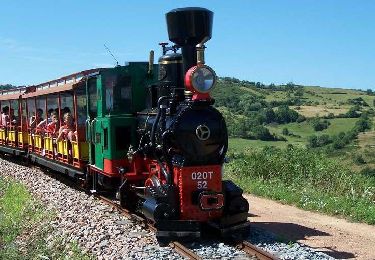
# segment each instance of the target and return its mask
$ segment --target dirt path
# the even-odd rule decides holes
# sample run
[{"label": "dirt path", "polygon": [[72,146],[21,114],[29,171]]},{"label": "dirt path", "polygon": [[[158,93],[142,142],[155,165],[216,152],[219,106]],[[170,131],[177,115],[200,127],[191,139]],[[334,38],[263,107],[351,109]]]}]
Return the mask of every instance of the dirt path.
[{"label": "dirt path", "polygon": [[295,207],[278,203],[274,201],[253,196],[252,194],[244,196],[249,200],[250,204],[251,220],[253,225],[262,228],[272,231],[283,239],[300,242],[325,253],[333,257],[341,259],[375,259],[375,226],[357,223],[351,223],[346,220],[316,213],[302,210]]}]

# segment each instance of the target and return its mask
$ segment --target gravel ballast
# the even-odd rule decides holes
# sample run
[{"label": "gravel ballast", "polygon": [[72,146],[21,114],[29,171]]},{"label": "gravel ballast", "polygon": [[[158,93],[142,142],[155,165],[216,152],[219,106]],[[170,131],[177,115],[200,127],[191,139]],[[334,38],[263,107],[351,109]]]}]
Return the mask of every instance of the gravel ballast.
[{"label": "gravel ballast", "polygon": [[[47,238],[47,244],[53,246],[55,239],[62,239],[66,242],[77,242],[84,252],[88,253],[99,259],[181,259],[182,257],[169,247],[160,247],[155,238],[155,234],[121,214],[114,208],[87,194],[80,192],[49,176],[39,169],[22,166],[0,158],[0,175],[11,177],[26,185],[32,194],[43,203],[48,210],[56,212],[56,218],[50,223],[53,231]],[[273,235],[262,230],[252,229],[249,241],[258,246],[283,259],[334,259],[329,256],[297,243],[289,244],[277,242]],[[189,246],[193,251],[205,259],[245,259],[249,258],[245,253],[234,248],[218,242],[208,243],[195,242]]]}]

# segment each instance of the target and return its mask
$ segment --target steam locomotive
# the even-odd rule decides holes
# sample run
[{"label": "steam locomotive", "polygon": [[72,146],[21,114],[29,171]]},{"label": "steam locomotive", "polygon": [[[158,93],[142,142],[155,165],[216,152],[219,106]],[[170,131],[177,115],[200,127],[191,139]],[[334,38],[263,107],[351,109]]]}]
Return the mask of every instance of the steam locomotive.
[{"label": "steam locomotive", "polygon": [[[124,66],[87,70],[34,86],[4,91],[0,97],[1,107],[9,117],[14,117],[13,123],[2,122],[0,130],[0,151],[23,156],[34,162],[82,181],[94,192],[114,191],[122,206],[142,214],[156,225],[158,239],[197,238],[206,227],[216,230],[224,237],[242,234],[246,235],[249,229],[247,218],[249,205],[242,195],[242,190],[230,181],[222,180],[223,166],[228,146],[228,138],[225,120],[219,111],[213,107],[214,99],[209,95],[216,82],[215,71],[204,63],[205,44],[212,36],[213,12],[203,8],[179,8],[166,13],[169,40],[174,44],[161,43],[163,54],[155,65],[152,51],[149,62],[131,62]],[[58,111],[60,129],[64,126],[66,113],[72,113],[74,138],[56,138],[55,133],[35,127],[28,118],[42,121],[43,111]]]}]

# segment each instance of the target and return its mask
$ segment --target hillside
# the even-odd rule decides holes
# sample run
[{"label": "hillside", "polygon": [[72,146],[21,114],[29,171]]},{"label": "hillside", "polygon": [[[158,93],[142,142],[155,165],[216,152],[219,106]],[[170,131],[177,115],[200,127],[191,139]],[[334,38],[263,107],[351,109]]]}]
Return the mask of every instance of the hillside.
[{"label": "hillside", "polygon": [[325,151],[329,157],[338,158],[343,161],[352,169],[359,171],[375,168],[375,161],[372,156],[375,152],[375,133],[373,125],[375,97],[372,91],[332,88],[325,88],[317,86],[303,86],[290,83],[286,85],[264,85],[260,83],[239,80],[231,78],[220,78],[213,94],[216,101],[215,106],[221,110],[226,118],[230,139],[229,153],[237,152],[243,152],[267,146],[273,146],[283,148],[292,145]]}]

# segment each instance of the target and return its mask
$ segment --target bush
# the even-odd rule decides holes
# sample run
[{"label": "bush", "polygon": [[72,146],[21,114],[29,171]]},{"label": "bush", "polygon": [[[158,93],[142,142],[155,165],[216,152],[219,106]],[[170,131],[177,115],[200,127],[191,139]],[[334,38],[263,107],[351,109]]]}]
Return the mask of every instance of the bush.
[{"label": "bush", "polygon": [[263,126],[259,125],[260,126],[256,126],[251,129],[251,133],[254,138],[259,140],[268,141],[272,141],[276,139],[269,131],[269,129]]},{"label": "bush", "polygon": [[320,147],[327,145],[332,143],[332,146],[326,151],[331,151],[344,148],[347,145],[353,140],[356,139],[359,133],[367,130],[372,128],[372,120],[368,117],[367,113],[363,113],[360,119],[356,122],[354,127],[346,133],[342,132],[329,138],[330,137],[326,135],[318,136],[310,136],[308,139],[308,143],[307,147],[313,148]]},{"label": "bush", "polygon": [[337,135],[333,136],[333,140],[332,144],[333,148],[337,150],[337,149],[341,149],[345,147],[352,139],[345,133],[343,132],[341,132]]},{"label": "bush", "polygon": [[298,123],[300,123],[306,121],[306,117],[302,115],[299,115],[296,121]]},{"label": "bush", "polygon": [[356,154],[353,156],[353,160],[355,164],[359,165],[366,164],[366,162],[361,154]]},{"label": "bush", "polygon": [[369,106],[365,100],[361,97],[357,97],[359,98],[349,99],[348,99],[347,103],[352,105],[361,106],[367,106],[365,107]]},{"label": "bush", "polygon": [[321,147],[326,145],[332,143],[332,140],[329,135],[325,134],[324,135],[318,136],[315,135],[311,136],[308,137],[308,147],[312,148]]},{"label": "bush", "polygon": [[344,117],[351,118],[356,118],[360,117],[360,113],[356,112],[360,109],[359,108],[358,106],[354,106],[350,108],[348,112],[344,114],[346,116]]},{"label": "bush", "polygon": [[279,106],[275,113],[276,121],[281,124],[285,123],[296,122],[296,121],[299,116],[298,112],[295,111],[289,108],[288,106],[284,105],[283,106]]},{"label": "bush", "polygon": [[368,167],[365,168],[360,172],[363,176],[373,178],[375,179],[375,169]]},{"label": "bush", "polygon": [[253,103],[248,106],[248,110],[251,111],[259,111],[263,106],[260,102],[257,102]]},{"label": "bush", "polygon": [[327,120],[321,120],[318,118],[316,118],[312,120],[312,126],[315,131],[321,131],[325,129],[327,129],[330,124],[331,123]]},{"label": "bush", "polygon": [[329,113],[326,117],[327,119],[331,119],[335,118],[335,115],[333,113]]},{"label": "bush", "polygon": [[355,124],[355,130],[359,132],[365,132],[366,130],[370,130],[372,127],[372,123],[369,117],[364,113],[360,118]]},{"label": "bush", "polygon": [[290,133],[288,129],[289,128],[284,127],[286,128],[283,128],[282,133],[284,135],[289,135]]},{"label": "bush", "polygon": [[262,114],[264,118],[264,122],[268,124],[268,123],[275,122],[276,118],[276,116],[274,110],[271,108],[265,108],[265,109],[261,111],[261,116]]}]

